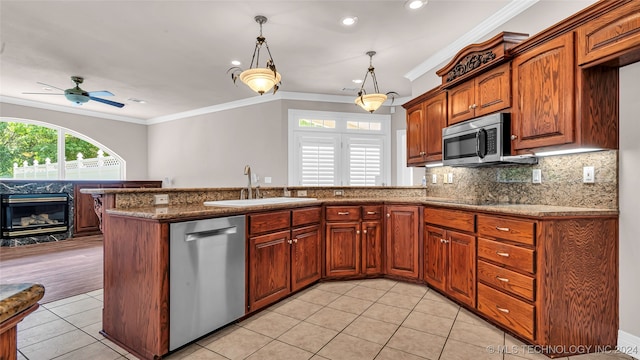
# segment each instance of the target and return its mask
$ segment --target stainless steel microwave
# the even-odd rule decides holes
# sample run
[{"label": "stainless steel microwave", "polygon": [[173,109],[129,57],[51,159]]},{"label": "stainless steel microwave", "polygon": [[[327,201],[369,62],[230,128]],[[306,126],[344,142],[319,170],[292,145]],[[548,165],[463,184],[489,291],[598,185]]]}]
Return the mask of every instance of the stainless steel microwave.
[{"label": "stainless steel microwave", "polygon": [[537,158],[533,156],[511,156],[510,113],[495,113],[444,128],[442,132],[443,166],[456,166],[471,167],[495,165],[520,164],[537,164]]}]

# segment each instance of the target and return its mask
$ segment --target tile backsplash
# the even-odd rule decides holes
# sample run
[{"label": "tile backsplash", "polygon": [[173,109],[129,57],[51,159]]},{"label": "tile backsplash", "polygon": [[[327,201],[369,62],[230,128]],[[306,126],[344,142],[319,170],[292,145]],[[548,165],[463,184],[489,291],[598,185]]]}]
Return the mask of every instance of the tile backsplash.
[{"label": "tile backsplash", "polygon": [[[618,150],[604,151],[560,156],[540,157],[538,165],[514,165],[499,167],[468,168],[446,167],[426,168],[425,173],[427,179],[426,194],[433,197],[455,198],[462,201],[479,204],[496,203],[533,204],[618,209]],[[583,170],[585,166],[595,166],[595,183],[583,183]],[[532,184],[532,169],[540,169],[542,173],[542,184]],[[453,173],[453,183],[444,183],[444,176],[449,173]],[[437,184],[432,183],[432,174],[437,174]]]}]

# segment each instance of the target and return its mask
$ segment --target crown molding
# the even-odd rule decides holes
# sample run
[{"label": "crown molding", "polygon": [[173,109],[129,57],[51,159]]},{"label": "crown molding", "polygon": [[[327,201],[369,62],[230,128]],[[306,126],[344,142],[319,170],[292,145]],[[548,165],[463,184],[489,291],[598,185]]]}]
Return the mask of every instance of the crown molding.
[{"label": "crown molding", "polygon": [[404,77],[408,79],[412,82],[421,76],[427,73],[445,61],[451,58],[461,49],[481,39],[492,31],[526,10],[538,2],[540,0],[512,0],[512,1],[492,15],[480,23],[468,32],[441,50],[437,52],[426,60],[405,74]]},{"label": "crown molding", "polygon": [[30,107],[61,112],[106,119],[146,125],[147,122],[143,119],[136,118],[118,115],[108,114],[95,111],[78,108],[40,102],[36,101],[10,97],[0,95],[0,103],[5,103]]}]

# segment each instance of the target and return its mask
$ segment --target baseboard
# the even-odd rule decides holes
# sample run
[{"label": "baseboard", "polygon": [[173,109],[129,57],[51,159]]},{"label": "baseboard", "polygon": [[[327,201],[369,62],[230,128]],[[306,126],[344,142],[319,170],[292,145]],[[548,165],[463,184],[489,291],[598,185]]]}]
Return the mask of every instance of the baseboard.
[{"label": "baseboard", "polygon": [[618,344],[617,346],[619,351],[627,354],[631,356],[636,359],[640,359],[640,337],[631,334],[620,330],[618,332]]}]

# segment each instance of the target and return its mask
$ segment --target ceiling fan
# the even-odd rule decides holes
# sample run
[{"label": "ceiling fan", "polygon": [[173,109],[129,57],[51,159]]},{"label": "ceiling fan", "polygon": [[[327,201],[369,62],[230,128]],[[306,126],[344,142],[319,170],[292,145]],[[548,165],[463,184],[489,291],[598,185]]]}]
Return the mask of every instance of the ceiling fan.
[{"label": "ceiling fan", "polygon": [[88,92],[80,88],[79,85],[83,83],[84,78],[80,76],[71,76],[71,80],[77,85],[73,88],[67,89],[66,90],[47,84],[40,82],[36,82],[50,88],[54,88],[62,91],[65,93],[30,93],[26,92],[22,94],[52,95],[63,95],[70,101],[78,105],[81,105],[91,100],[97,101],[102,103],[120,108],[124,107],[124,104],[117,102],[100,98],[96,96],[115,96],[110,92],[105,90]]}]

